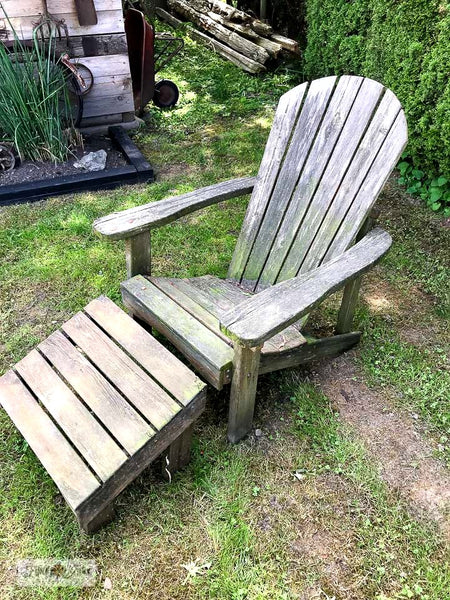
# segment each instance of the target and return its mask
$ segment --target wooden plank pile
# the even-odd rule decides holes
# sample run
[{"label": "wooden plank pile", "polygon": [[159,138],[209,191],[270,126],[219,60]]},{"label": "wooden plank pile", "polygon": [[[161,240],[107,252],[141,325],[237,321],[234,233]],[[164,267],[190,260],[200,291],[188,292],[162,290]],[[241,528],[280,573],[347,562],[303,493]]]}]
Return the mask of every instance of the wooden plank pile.
[{"label": "wooden plank pile", "polygon": [[190,35],[195,39],[208,45],[219,54],[249,73],[259,73],[266,70],[266,63],[286,52],[295,55],[299,55],[299,47],[296,41],[275,33],[270,25],[219,0],[168,0],[167,4],[172,14],[159,8],[156,11],[159,17],[175,27],[179,26],[183,20],[188,21],[197,27],[189,26]]}]

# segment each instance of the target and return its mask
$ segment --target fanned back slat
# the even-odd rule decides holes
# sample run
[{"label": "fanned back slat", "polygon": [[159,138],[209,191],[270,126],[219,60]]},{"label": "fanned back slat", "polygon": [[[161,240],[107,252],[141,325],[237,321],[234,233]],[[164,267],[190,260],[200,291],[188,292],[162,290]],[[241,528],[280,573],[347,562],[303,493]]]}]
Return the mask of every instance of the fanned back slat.
[{"label": "fanned back slat", "polygon": [[338,80],[334,76],[320,79],[293,89],[281,98],[255,186],[229,271],[229,276],[255,291],[312,269],[340,254],[350,246],[398,159],[407,141],[406,123],[400,103],[393,93],[375,81],[353,76],[343,76]]}]

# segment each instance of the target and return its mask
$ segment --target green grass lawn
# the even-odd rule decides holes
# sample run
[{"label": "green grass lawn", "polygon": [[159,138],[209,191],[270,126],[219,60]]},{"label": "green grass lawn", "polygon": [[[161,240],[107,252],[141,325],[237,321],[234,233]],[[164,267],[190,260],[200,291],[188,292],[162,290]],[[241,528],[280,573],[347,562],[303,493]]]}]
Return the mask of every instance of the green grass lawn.
[{"label": "green grass lawn", "polygon": [[[376,464],[318,387],[312,384],[306,368],[264,377],[259,388],[256,424],[265,434],[231,447],[225,441],[227,393],[215,396],[198,426],[192,463],[169,484],[160,481],[157,468],[147,470],[118,500],[118,519],[92,537],[81,534],[55,487],[4,412],[0,410],[0,586],[2,599],[140,598],[248,600],[305,598],[361,600],[444,600],[450,597],[448,550],[433,522],[415,518],[400,496],[383,482]],[[159,172],[157,183],[98,193],[88,193],[2,209],[0,228],[0,374],[6,370],[87,302],[102,293],[120,303],[119,282],[125,278],[124,245],[96,239],[90,228],[95,217],[227,179],[256,173],[279,96],[302,78],[299,70],[284,70],[258,78],[246,75],[188,40],[185,51],[164,74],[179,84],[182,98],[174,110],[163,112],[151,108],[147,126],[136,133],[135,140]],[[448,232],[434,216],[405,196],[393,182],[380,201],[382,224],[392,233],[396,243],[385,261],[368,277],[356,321],[365,333],[355,356],[365,380],[400,409],[416,413],[424,434],[436,442],[438,457],[448,461],[450,429],[448,350]],[[225,275],[245,210],[246,198],[211,207],[159,230],[153,236],[154,274],[177,276]],[[14,587],[10,566],[23,557],[93,558],[102,572],[98,586],[88,589],[33,590]],[[336,301],[312,321],[326,331],[336,316]],[[206,567],[194,576],[183,566],[194,561]],[[112,590],[102,589],[105,576],[111,579]]]}]

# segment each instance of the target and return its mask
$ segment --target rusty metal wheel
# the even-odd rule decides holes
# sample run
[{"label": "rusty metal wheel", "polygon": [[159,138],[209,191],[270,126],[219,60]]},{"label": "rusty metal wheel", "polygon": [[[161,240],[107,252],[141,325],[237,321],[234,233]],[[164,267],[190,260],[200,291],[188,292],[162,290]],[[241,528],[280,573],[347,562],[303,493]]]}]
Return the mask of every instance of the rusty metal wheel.
[{"label": "rusty metal wheel", "polygon": [[0,172],[6,172],[11,170],[15,168],[16,160],[14,154],[6,145],[0,144]]}]

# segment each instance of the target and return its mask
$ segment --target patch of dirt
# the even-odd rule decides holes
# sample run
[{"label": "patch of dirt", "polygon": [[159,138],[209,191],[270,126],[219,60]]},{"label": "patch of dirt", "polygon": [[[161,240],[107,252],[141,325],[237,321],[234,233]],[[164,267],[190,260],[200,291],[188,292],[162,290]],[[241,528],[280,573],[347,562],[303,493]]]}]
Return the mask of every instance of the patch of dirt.
[{"label": "patch of dirt", "polygon": [[360,379],[350,353],[339,357],[333,361],[326,361],[315,366],[314,378],[339,411],[343,419],[353,427],[372,455],[378,461],[383,479],[405,499],[413,514],[431,519],[437,523],[445,538],[450,542],[450,475],[439,461],[432,457],[433,448],[419,433],[412,418],[394,409],[387,398],[369,389]]},{"label": "patch of dirt", "polygon": [[86,171],[74,167],[74,163],[87,153],[103,149],[107,152],[106,170],[122,166],[126,166],[127,162],[122,153],[114,147],[110,138],[106,136],[96,135],[87,137],[84,143],[84,148],[78,148],[74,150],[74,154],[69,160],[64,163],[55,164],[51,162],[45,162],[25,160],[15,169],[6,173],[0,173],[0,186],[18,184],[47,179],[54,179],[58,177],[83,173]]},{"label": "patch of dirt", "polygon": [[196,169],[194,167],[184,162],[181,163],[176,163],[155,168],[155,172],[158,177],[158,180],[161,181],[173,178],[178,176],[185,175],[192,172]]}]

